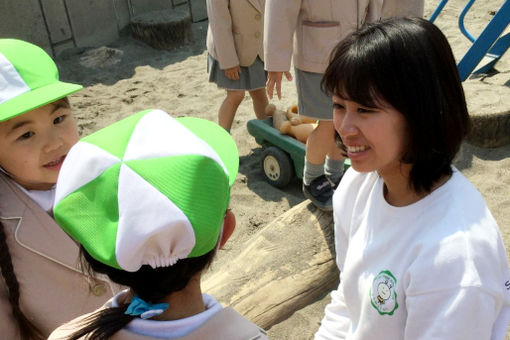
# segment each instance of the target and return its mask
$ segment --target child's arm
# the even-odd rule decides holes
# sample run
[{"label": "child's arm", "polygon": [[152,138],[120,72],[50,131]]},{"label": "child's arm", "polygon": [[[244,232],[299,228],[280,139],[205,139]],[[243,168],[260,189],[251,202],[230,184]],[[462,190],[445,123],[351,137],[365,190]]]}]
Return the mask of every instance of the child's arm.
[{"label": "child's arm", "polygon": [[292,81],[292,77],[289,72],[293,47],[293,37],[296,27],[301,4],[301,0],[266,0],[265,10],[264,33],[264,55],[265,69],[268,70],[267,91],[269,98],[272,99],[274,89],[276,89],[278,98],[281,99],[281,80],[284,73],[288,81]]},{"label": "child's arm", "polygon": [[232,29],[232,21],[229,9],[229,0],[207,0],[206,4],[209,22],[209,27],[211,31],[214,42],[215,49],[221,69],[225,70],[228,69],[233,68],[239,65],[239,61],[235,47]]}]

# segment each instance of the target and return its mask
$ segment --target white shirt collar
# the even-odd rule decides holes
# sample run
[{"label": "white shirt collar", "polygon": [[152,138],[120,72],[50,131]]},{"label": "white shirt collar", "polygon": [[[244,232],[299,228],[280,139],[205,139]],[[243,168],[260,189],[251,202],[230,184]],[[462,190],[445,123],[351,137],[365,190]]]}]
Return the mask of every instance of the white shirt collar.
[{"label": "white shirt collar", "polygon": [[[222,305],[213,297],[207,294],[202,294],[203,300],[206,310],[203,312],[187,318],[169,321],[145,320],[140,318],[136,318],[125,327],[125,330],[138,334],[151,337],[166,339],[172,339],[181,337],[186,335],[198,328],[216,313],[223,309]],[[118,301],[126,292],[126,290],[115,295],[112,301],[112,307],[118,307],[119,305]]]}]

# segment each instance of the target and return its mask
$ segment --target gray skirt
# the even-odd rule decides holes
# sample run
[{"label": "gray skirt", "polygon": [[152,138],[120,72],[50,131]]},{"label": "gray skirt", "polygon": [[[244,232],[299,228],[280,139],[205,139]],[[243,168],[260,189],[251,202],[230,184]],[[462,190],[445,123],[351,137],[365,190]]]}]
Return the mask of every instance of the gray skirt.
[{"label": "gray skirt", "polygon": [[320,85],[323,75],[323,74],[307,72],[295,68],[295,77],[298,100],[298,112],[303,115],[320,120],[324,120],[328,121],[333,119],[333,107],[332,98],[323,92]]},{"label": "gray skirt", "polygon": [[244,90],[251,91],[266,87],[267,72],[264,69],[264,64],[258,56],[250,66],[246,67],[241,67],[241,71],[238,80],[232,80],[226,77],[224,70],[221,69],[218,61],[213,58],[209,53],[208,56],[207,68],[209,75],[209,82],[213,82],[220,88],[231,90]]}]

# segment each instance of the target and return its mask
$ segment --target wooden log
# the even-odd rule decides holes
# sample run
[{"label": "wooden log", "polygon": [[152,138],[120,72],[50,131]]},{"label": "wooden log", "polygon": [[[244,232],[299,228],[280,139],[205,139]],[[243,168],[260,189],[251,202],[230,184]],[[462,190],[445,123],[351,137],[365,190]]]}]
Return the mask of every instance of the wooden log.
[{"label": "wooden log", "polygon": [[175,7],[174,9],[162,11],[154,11],[141,14],[136,16],[131,19],[130,26],[131,32],[133,37],[146,43],[152,47],[158,49],[170,49],[187,44],[191,41],[192,37],[191,24],[192,24],[189,12]]},{"label": "wooden log", "polygon": [[339,274],[335,261],[332,214],[318,210],[307,200],[289,210],[269,224],[248,241],[245,250],[228,265],[224,265],[204,281],[202,287],[204,292],[212,295],[225,305],[230,305],[253,322],[266,329],[286,319],[293,313],[322,297],[338,285]]}]

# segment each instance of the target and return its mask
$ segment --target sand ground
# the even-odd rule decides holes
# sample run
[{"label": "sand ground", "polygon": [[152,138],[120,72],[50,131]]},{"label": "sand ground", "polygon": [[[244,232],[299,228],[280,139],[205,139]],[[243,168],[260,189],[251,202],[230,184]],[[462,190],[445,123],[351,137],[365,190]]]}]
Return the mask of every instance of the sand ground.
[{"label": "sand ground", "polygon": [[[148,108],[158,108],[166,111],[175,117],[194,116],[216,121],[218,109],[226,93],[207,82],[205,40],[207,22],[193,23],[193,42],[170,51],[155,50],[143,43],[130,38],[128,32],[108,47],[115,49],[101,65],[97,56],[103,55],[98,51],[95,58],[86,55],[89,50],[82,49],[70,50],[59,57],[57,62],[63,79],[83,84],[85,88],[70,98],[77,116],[81,135],[85,135],[129,115]],[[300,180],[294,179],[286,189],[278,189],[264,182],[260,164],[263,150],[247,132],[245,123],[254,117],[251,100],[248,95],[237,112],[232,132],[240,153],[240,170],[232,192],[231,206],[237,217],[238,227],[230,241],[220,253],[211,271],[219,270],[241,251],[245,243],[276,217],[304,200]],[[510,249],[510,145],[493,148],[484,148],[465,143],[456,162],[457,167],[469,178],[483,195],[500,227],[508,254]],[[489,76],[473,77],[464,82],[469,109],[474,113],[510,113],[510,56],[508,52],[496,66],[496,71]],[[322,299],[298,311],[286,320],[272,327],[268,332],[272,339],[310,339],[317,328],[329,298],[326,294]],[[456,58],[460,59],[470,46],[470,42],[461,34],[457,25],[457,19],[465,3],[460,0],[453,0],[448,3],[436,22],[450,41]],[[477,37],[503,2],[502,0],[477,1],[465,19],[467,29]],[[279,108],[285,108],[296,102],[294,83],[284,82],[282,100],[273,101]],[[426,0],[425,15],[429,16],[440,1]]]}]

